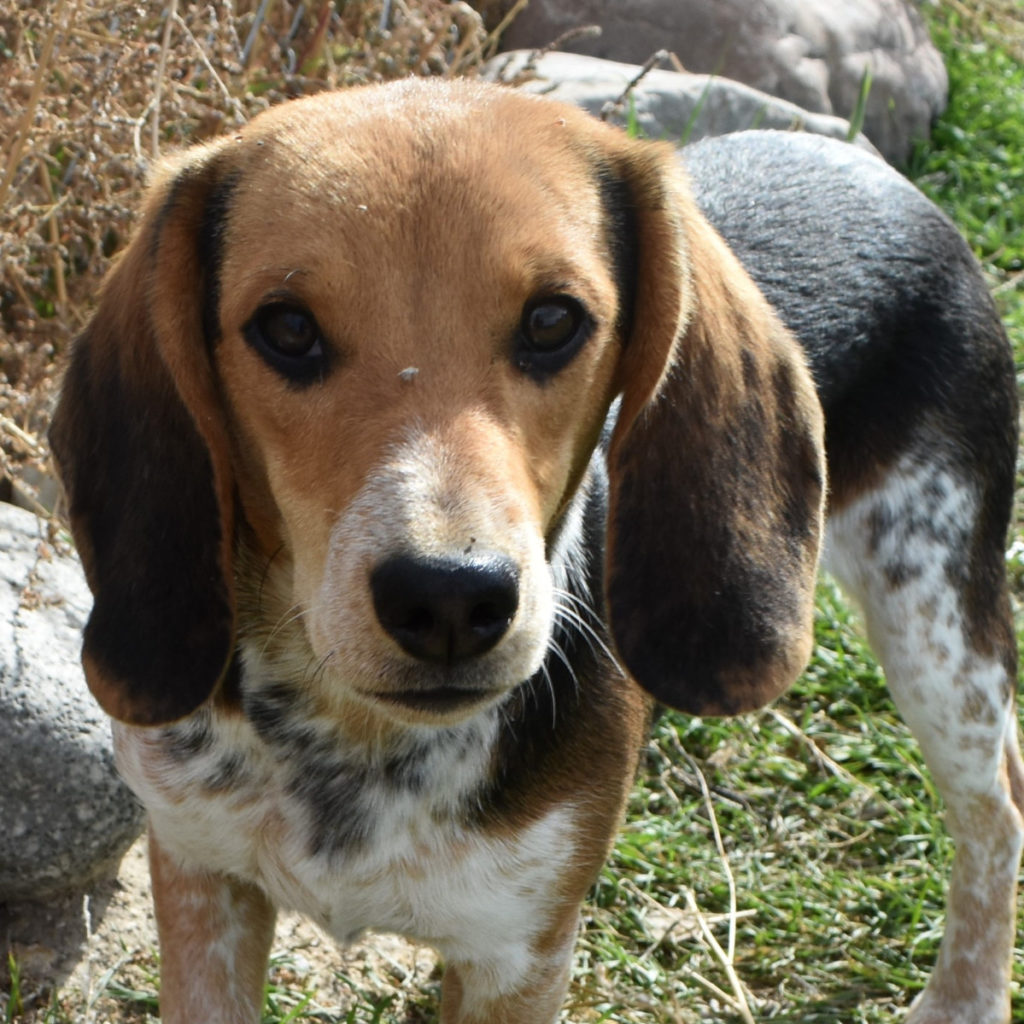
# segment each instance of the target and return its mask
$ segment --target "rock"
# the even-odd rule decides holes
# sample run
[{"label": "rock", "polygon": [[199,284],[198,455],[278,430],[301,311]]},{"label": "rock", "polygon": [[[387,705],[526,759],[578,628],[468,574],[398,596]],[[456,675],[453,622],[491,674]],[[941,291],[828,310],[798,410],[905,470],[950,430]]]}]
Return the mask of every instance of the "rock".
[{"label": "rock", "polygon": [[0,503],[0,778],[0,902],[17,898],[38,898],[82,887],[100,875],[115,870],[120,857],[140,832],[145,818],[139,804],[118,777],[114,766],[109,722],[88,691],[80,665],[81,632],[92,601],[76,557],[58,552],[48,541],[45,523],[31,513]]},{"label": "rock", "polygon": [[601,36],[568,41],[566,50],[640,65],[660,48],[673,52],[688,71],[707,73],[739,81],[814,112],[850,117],[856,107],[866,68],[872,75],[864,125],[865,133],[890,162],[905,162],[915,139],[925,138],[947,102],[948,81],[943,61],[915,7],[906,0],[744,0],[636,0],[532,0],[507,29],[502,42],[507,49],[545,47],[564,32],[593,23],[602,27]]},{"label": "rock", "polygon": [[[667,140],[677,144],[751,128],[799,129],[841,139],[848,138],[849,122],[825,114],[811,114],[792,104],[767,95],[742,84],[717,77],[654,69],[645,74],[627,102],[608,118],[619,124],[635,116],[637,126],[646,138]],[[532,72],[521,88],[577,105],[600,117],[606,105],[617,101],[631,81],[639,75],[641,67],[568,53],[550,52],[532,61],[530,51],[518,51],[493,58],[485,67],[482,74],[489,79],[512,82],[520,78],[528,64]],[[870,149],[874,149],[862,135],[857,141]]]}]

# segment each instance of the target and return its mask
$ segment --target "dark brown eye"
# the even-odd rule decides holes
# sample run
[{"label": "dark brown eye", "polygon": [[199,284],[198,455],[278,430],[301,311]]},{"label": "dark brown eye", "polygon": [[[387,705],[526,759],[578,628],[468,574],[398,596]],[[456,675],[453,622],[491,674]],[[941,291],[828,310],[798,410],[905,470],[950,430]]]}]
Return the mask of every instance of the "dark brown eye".
[{"label": "dark brown eye", "polygon": [[561,348],[572,340],[581,326],[583,318],[582,308],[574,300],[563,298],[545,301],[527,307],[524,311],[523,326],[524,339],[534,349],[547,352]]},{"label": "dark brown eye", "polygon": [[557,297],[532,303],[524,309],[522,324],[523,339],[529,347],[538,352],[552,352],[572,342],[584,323],[585,316],[582,306],[575,300],[568,297]]},{"label": "dark brown eye", "polygon": [[309,311],[293,303],[275,302],[259,308],[242,330],[247,341],[274,370],[297,383],[307,383],[323,376],[327,369],[329,351],[316,320]]},{"label": "dark brown eye", "polygon": [[257,316],[261,331],[266,342],[280,354],[289,358],[301,358],[309,355],[321,345],[318,327],[310,315],[301,309],[281,304],[277,304],[260,310]]},{"label": "dark brown eye", "polygon": [[517,360],[519,368],[534,377],[543,378],[555,373],[569,362],[589,335],[592,327],[592,321],[582,304],[570,296],[552,296],[532,301],[525,306],[522,314]]}]

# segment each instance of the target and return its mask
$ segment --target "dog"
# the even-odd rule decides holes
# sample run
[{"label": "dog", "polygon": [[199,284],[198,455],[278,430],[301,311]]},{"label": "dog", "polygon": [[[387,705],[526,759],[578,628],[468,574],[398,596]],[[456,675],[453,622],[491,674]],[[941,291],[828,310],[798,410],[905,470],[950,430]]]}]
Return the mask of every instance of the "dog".
[{"label": "dog", "polygon": [[800,134],[752,132],[696,144],[680,158],[669,145],[635,140],[577,110],[483,83],[409,81],[305,98],[268,110],[234,136],[190,150],[156,177],[136,235],[106,280],[95,315],[75,344],[50,435],[94,603],[82,646],[90,689],[113,720],[119,768],[148,809],[164,1022],[257,1022],[277,906],[299,909],[344,943],[372,926],[434,945],[446,961],[440,1013],[443,1024],[540,1024],[556,1020],[567,990],[580,905],[610,849],[656,703],[706,716],[759,708],[787,688],[808,660],[818,555],[863,607],[870,639],[945,800],[957,850],[938,965],[906,1018],[914,1024],[994,1024],[1007,1021],[1024,787],[1015,720],[1016,650],[1004,565],[1018,428],[1014,369],[1005,333],[968,247],[932,203],[876,158],[846,144]]}]

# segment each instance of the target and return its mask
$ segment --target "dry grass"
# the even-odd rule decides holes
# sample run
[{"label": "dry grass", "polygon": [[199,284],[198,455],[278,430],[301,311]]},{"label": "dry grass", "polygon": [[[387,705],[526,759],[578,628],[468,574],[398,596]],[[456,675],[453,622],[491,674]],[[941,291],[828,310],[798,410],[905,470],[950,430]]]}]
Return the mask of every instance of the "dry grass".
[{"label": "dry grass", "polygon": [[8,0],[0,10],[0,410],[0,469],[7,478],[32,479],[30,467],[42,468],[46,455],[42,439],[53,397],[55,370],[70,340],[87,319],[100,279],[127,236],[148,168],[162,152],[225,133],[280,99],[345,85],[416,74],[447,75],[471,72],[490,44],[480,16],[466,4],[432,0],[243,0],[206,3],[105,0]]},{"label": "dry grass", "polygon": [[987,40],[996,44],[1016,60],[1024,62],[1024,11],[1019,0],[942,0],[940,7],[946,12],[955,13],[962,21],[965,30],[974,38]]}]

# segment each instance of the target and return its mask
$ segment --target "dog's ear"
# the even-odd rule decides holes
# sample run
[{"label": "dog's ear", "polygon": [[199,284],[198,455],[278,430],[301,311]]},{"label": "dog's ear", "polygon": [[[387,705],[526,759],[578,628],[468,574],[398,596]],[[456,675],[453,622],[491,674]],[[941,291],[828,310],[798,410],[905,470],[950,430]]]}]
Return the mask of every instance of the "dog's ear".
[{"label": "dog's ear", "polygon": [[784,690],[803,669],[811,650],[814,583],[822,525],[824,490],[822,414],[800,349],[730,251],[697,210],[673,152],[666,147],[634,144],[619,170],[632,201],[636,278],[620,369],[621,406],[609,448],[610,500],[606,582],[609,620],[617,651],[630,675],[662,703],[694,714],[730,714],[761,706]]},{"label": "dog's ear", "polygon": [[224,673],[233,647],[232,545],[233,493],[227,437],[211,364],[210,349],[217,339],[217,256],[232,180],[218,169],[217,149],[199,150],[152,186],[139,230],[106,280],[96,313],[74,346],[50,433],[51,446],[66,491],[71,526],[95,601],[84,633],[83,662],[88,683],[102,707],[115,718],[134,724],[162,724],[190,713],[207,699]]}]

